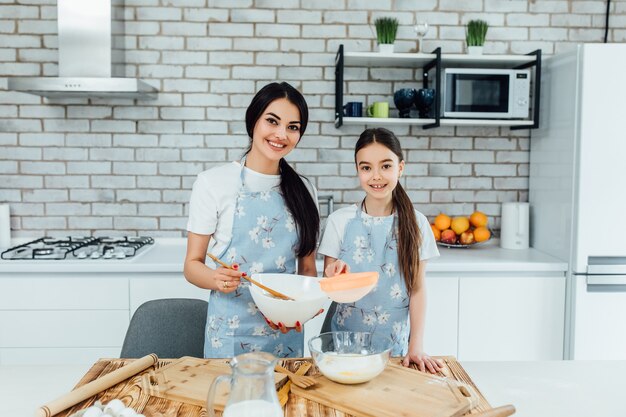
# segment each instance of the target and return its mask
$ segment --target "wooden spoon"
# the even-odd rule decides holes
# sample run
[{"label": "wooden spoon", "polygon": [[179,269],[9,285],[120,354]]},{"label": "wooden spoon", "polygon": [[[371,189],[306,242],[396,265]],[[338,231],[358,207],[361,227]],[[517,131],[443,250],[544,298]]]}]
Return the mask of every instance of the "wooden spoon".
[{"label": "wooden spoon", "polygon": [[304,389],[306,389],[316,384],[316,380],[313,378],[308,376],[298,375],[294,373],[279,365],[276,365],[275,370],[281,373],[288,375],[288,376],[292,383]]},{"label": "wooden spoon", "polygon": [[[277,291],[270,288],[246,276],[240,277],[264,290],[273,296],[280,299],[286,300],[295,301],[295,299]],[[224,267],[228,269],[234,270],[233,267],[223,262],[212,254],[207,252],[207,256],[217,263]]]}]

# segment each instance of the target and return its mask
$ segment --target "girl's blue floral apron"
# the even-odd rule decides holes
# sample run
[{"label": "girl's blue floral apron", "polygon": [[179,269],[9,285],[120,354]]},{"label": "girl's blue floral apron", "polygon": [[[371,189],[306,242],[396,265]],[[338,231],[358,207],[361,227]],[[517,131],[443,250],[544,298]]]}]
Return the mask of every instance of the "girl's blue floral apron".
[{"label": "girl's blue floral apron", "polygon": [[392,356],[404,356],[408,349],[409,325],[408,318],[409,297],[403,277],[400,275],[398,266],[396,216],[374,217],[364,214],[359,207],[355,216],[347,223],[343,238],[339,258],[349,264],[352,272],[379,271],[379,280],[376,287],[366,296],[354,303],[338,304],[330,326],[333,331],[368,331],[388,337],[393,341]]},{"label": "girl's blue floral apron", "polygon": [[[241,165],[241,187],[238,192],[233,222],[232,239],[230,243],[218,257],[227,264],[238,263],[239,269],[250,276],[254,273],[295,273],[296,258],[295,251],[298,239],[295,223],[285,204],[278,187],[262,192],[251,192],[246,190],[243,173],[244,160]],[[254,302],[249,291],[249,283],[242,279],[239,288],[234,292],[226,294],[218,291],[212,291],[209,298],[205,335],[204,356],[213,358],[222,357],[232,357],[239,354],[252,351],[263,351],[271,353],[278,357],[303,357],[303,334],[293,331],[283,334],[270,328]]]}]

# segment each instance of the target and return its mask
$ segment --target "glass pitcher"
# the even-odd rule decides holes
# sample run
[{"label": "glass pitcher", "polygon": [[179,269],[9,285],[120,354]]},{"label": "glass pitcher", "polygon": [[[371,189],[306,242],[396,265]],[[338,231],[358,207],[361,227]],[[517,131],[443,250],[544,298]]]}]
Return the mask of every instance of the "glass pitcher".
[{"label": "glass pitcher", "polygon": [[213,382],[208,393],[207,410],[209,417],[214,417],[214,399],[219,382],[230,381],[230,392],[222,417],[241,417],[245,416],[266,417],[284,417],[283,411],[277,396],[274,375],[274,369],[278,359],[266,352],[252,352],[239,355],[233,358],[230,363],[232,374],[217,377]]}]

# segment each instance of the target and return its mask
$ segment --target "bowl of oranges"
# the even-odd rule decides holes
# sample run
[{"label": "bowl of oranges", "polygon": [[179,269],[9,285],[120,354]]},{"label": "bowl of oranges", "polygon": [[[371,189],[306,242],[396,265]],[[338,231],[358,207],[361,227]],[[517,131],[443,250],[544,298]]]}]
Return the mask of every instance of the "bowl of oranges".
[{"label": "bowl of oranges", "polygon": [[492,234],[488,227],[488,217],[480,211],[476,211],[469,216],[461,216],[451,217],[443,213],[436,216],[431,226],[435,239],[440,246],[456,248],[466,248],[489,240]]}]

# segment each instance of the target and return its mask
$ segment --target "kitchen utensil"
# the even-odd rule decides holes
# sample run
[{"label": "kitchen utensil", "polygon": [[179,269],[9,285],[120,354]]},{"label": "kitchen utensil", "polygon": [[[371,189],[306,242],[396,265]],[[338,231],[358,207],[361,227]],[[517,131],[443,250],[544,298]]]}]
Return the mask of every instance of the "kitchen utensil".
[{"label": "kitchen utensil", "polygon": [[502,203],[501,218],[501,224],[500,247],[507,249],[527,249],[529,246],[529,203],[525,202],[508,202]]},{"label": "kitchen utensil", "polygon": [[300,387],[305,389],[310,387],[316,384],[316,380],[311,377],[302,375],[298,375],[279,365],[276,365],[276,371],[286,374],[289,378],[292,383]]},{"label": "kitchen utensil", "polygon": [[339,274],[332,277],[320,280],[320,287],[332,300],[341,303],[348,303],[357,301],[369,293],[374,287],[378,281],[379,273],[375,272],[367,272]]},{"label": "kitchen utensil", "polygon": [[[144,389],[149,389],[152,396],[161,398],[205,407],[209,388],[214,380],[219,376],[231,374],[231,369],[225,359],[204,359],[186,356],[179,359],[166,366],[159,369],[148,379],[144,383]],[[214,403],[214,408],[221,411],[226,404],[230,389],[222,384],[216,392]],[[275,373],[274,377],[276,388],[281,387],[289,380],[285,374]]]},{"label": "kitchen utensil", "polygon": [[208,393],[207,404],[207,411],[210,417],[215,417],[214,400],[219,383],[229,381],[231,387],[227,402],[224,408],[223,417],[243,416],[276,417],[284,416],[277,396],[273,374],[278,359],[266,352],[251,352],[235,356],[231,361],[232,375],[226,375],[218,376],[212,383]]},{"label": "kitchen utensil", "polygon": [[377,337],[368,332],[353,332],[342,331],[323,333],[309,340],[308,344],[314,361],[321,373],[327,378],[333,381],[344,384],[359,384],[370,380],[382,373],[390,357],[391,343],[390,339],[383,337]]},{"label": "kitchen utensil", "polygon": [[351,117],[362,117],[362,102],[349,102],[343,106],[344,114],[344,116]]},{"label": "kitchen utensil", "polygon": [[389,104],[386,102],[375,102],[367,107],[367,113],[368,117],[381,118],[389,118]]},{"label": "kitchen utensil", "polygon": [[417,36],[419,41],[417,47],[417,51],[415,52],[423,52],[423,48],[422,44],[424,36],[427,34],[428,30],[429,27],[427,22],[423,21],[419,21],[414,27],[414,30]]},{"label": "kitchen utensil", "polygon": [[505,405],[475,414],[472,414],[471,417],[507,417],[515,413],[517,411],[513,405]]},{"label": "kitchen utensil", "polygon": [[404,367],[390,362],[383,372],[375,378],[356,387],[337,383],[321,376],[317,377],[317,385],[313,388],[306,390],[296,386],[292,386],[292,392],[297,396],[302,397],[357,417],[457,417],[462,415],[472,407],[478,404],[479,399],[474,390],[465,390],[465,395],[459,387],[463,385],[448,378],[443,378]]},{"label": "kitchen utensil", "polygon": [[[242,278],[264,290],[275,297],[285,300],[295,301],[293,298],[283,294],[268,287],[246,276],[242,276]],[[228,269],[235,270],[231,266],[221,261],[221,260],[210,253],[207,253],[207,256],[217,263],[224,267]]]},{"label": "kitchen utensil", "polygon": [[412,108],[417,92],[414,88],[403,88],[398,90],[394,94],[394,103],[396,107],[399,111],[399,118],[410,118],[410,109]]},{"label": "kitchen utensil", "polygon": [[430,113],[431,107],[434,102],[435,96],[435,90],[423,88],[418,90],[415,98],[415,104],[418,109],[420,119],[421,118],[427,118],[431,116]]},{"label": "kitchen utensil", "polygon": [[139,359],[74,390],[40,407],[35,414],[36,417],[50,417],[109,388],[130,377],[156,364],[159,358],[154,354],[150,354]]},{"label": "kitchen utensil", "polygon": [[294,297],[294,301],[279,299],[266,293],[257,287],[249,286],[250,293],[259,310],[268,319],[274,323],[281,323],[288,327],[294,327],[298,321],[303,324],[318,314],[328,302],[328,297],[321,289],[319,284],[320,278],[292,274],[274,273],[267,273],[263,274],[253,274],[253,278],[258,282],[273,288],[279,288],[282,292]]}]

